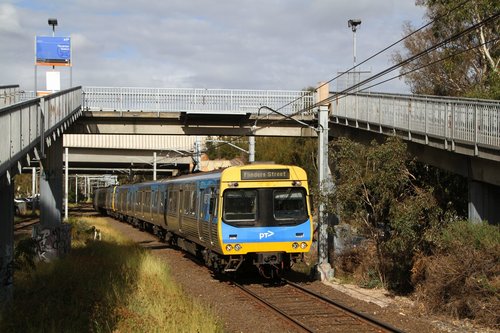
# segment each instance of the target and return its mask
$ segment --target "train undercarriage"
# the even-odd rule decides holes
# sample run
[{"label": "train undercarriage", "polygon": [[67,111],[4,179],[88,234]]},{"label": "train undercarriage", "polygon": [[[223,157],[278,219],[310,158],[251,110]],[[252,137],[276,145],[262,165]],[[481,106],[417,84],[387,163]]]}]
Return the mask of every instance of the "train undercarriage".
[{"label": "train undercarriage", "polygon": [[256,253],[251,253],[244,255],[224,255],[220,254],[170,232],[160,226],[146,222],[136,218],[108,211],[108,215],[132,225],[140,230],[147,231],[154,234],[163,242],[176,246],[193,255],[203,260],[206,266],[218,273],[224,274],[240,272],[257,271],[259,275],[267,279],[276,279],[282,276],[282,273],[289,270],[295,263],[303,260],[303,253],[270,252]]}]

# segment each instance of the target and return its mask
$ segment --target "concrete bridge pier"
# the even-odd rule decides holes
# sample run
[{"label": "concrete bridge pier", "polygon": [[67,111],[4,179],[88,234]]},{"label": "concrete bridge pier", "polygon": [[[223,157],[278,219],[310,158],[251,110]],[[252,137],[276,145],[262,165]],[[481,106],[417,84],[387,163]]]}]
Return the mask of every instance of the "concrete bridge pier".
[{"label": "concrete bridge pier", "polygon": [[497,186],[469,179],[468,184],[468,217],[470,221],[477,222],[485,220],[492,224],[500,224],[500,188]]},{"label": "concrete bridge pier", "polygon": [[14,248],[14,186],[11,172],[5,172],[0,178],[0,211],[2,214],[2,218],[0,221],[0,308],[12,299],[13,291],[13,270]]},{"label": "concrete bridge pier", "polygon": [[59,140],[53,140],[49,148],[45,150],[46,156],[41,159],[40,188],[40,223],[34,227],[33,234],[34,239],[38,242],[38,255],[40,260],[45,261],[49,261],[67,253],[70,249],[71,233],[70,235],[71,228],[69,224],[62,224],[63,182],[63,141],[60,137]]},{"label": "concrete bridge pier", "polygon": [[44,227],[48,227],[60,225],[62,221],[61,213],[62,209],[63,189],[62,185],[63,177],[63,162],[62,158],[63,154],[63,149],[62,140],[52,141],[52,142],[49,148],[45,149],[46,155],[41,161],[40,186],[40,224]]}]

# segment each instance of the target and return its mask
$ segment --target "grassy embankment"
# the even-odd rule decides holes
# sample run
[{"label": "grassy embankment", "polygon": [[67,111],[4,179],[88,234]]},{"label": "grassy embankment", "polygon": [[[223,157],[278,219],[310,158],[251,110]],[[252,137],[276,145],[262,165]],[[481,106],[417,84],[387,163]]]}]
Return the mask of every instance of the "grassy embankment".
[{"label": "grassy embankment", "polygon": [[[49,264],[37,264],[35,271],[26,269],[15,272],[15,292],[13,304],[0,315],[0,332],[204,332],[222,332],[221,324],[217,323],[213,314],[194,300],[185,296],[179,287],[174,284],[164,263],[147,251],[124,239],[106,224],[105,219],[99,218],[82,218],[78,221],[73,221],[73,238],[72,251],[67,257]],[[90,225],[95,226],[103,232],[103,241],[92,241],[88,232]]]}]

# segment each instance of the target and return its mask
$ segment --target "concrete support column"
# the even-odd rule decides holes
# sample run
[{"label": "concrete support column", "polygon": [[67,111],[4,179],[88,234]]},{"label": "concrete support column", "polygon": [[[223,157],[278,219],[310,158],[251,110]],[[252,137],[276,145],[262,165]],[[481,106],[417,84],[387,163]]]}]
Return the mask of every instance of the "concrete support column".
[{"label": "concrete support column", "polygon": [[40,188],[40,224],[35,225],[33,229],[33,238],[38,244],[37,249],[40,260],[45,261],[49,261],[67,253],[71,247],[71,226],[68,224],[62,224],[61,217],[63,198],[63,151],[62,140],[52,141],[51,145],[46,151],[46,156],[42,161],[41,165]]},{"label": "concrete support column", "polygon": [[68,201],[69,183],[69,149],[67,146],[65,149],[65,170],[64,185],[65,183],[64,190],[64,220],[67,221],[68,219],[68,207],[69,199]]},{"label": "concrete support column", "polygon": [[156,181],[157,179],[157,154],[155,151],[153,154],[153,180]]},{"label": "concrete support column", "polygon": [[32,167],[32,215],[35,215],[36,213],[37,204],[35,203],[39,202],[35,200],[35,197],[37,193],[36,188],[36,176],[37,178],[36,168],[34,167]]},{"label": "concrete support column", "polygon": [[43,227],[57,226],[61,224],[61,216],[63,195],[62,182],[63,162],[62,158],[63,152],[62,140],[52,141],[51,146],[46,151],[46,157],[41,161],[40,190],[40,222]]},{"label": "concrete support column", "polygon": [[249,136],[249,163],[251,163],[255,162],[255,136]]},{"label": "concrete support column", "polygon": [[[329,168],[328,158],[329,128],[328,122],[329,116],[329,110],[328,103],[319,106],[318,111],[318,178],[320,191],[331,191],[333,184],[331,180],[331,174]],[[329,218],[324,204],[320,203],[318,207],[318,270],[321,280],[328,280],[333,278],[333,271],[328,260],[329,254],[329,248],[334,244],[329,244],[328,229],[328,224]],[[316,102],[318,103],[327,99],[329,95],[329,88],[328,84],[323,84],[317,89]]]},{"label": "concrete support column", "polygon": [[500,188],[493,185],[471,180],[468,180],[468,217],[471,222],[478,222],[485,220],[493,224],[500,224]]},{"label": "concrete support column", "polygon": [[78,175],[75,175],[75,204],[79,203],[78,202]]},{"label": "concrete support column", "polygon": [[[325,106],[320,106],[318,113],[319,130],[318,151],[318,180],[320,191],[324,191],[326,183],[328,182],[328,108]],[[318,207],[318,261],[319,265],[328,264],[328,238],[327,227],[328,215],[325,209],[325,205],[321,202]]]},{"label": "concrete support column", "polygon": [[194,144],[194,154],[193,158],[194,166],[193,172],[200,171],[201,163],[201,153],[199,137],[197,136],[196,135],[196,140]]},{"label": "concrete support column", "polygon": [[0,210],[1,214],[0,225],[0,308],[12,299],[13,291],[13,264],[14,242],[14,185],[10,174],[12,173],[8,172],[0,176]]}]

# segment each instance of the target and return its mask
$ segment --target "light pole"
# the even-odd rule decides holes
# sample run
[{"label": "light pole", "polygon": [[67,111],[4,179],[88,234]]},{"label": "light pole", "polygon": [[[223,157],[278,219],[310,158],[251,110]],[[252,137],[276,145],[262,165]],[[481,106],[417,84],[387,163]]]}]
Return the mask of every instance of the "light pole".
[{"label": "light pole", "polygon": [[[56,36],[55,35],[55,26],[59,25],[58,24],[58,22],[56,18],[49,18],[48,20],[48,24],[52,26],[52,37]],[[52,66],[52,69],[55,69],[55,66]]]},{"label": "light pole", "polygon": [[49,18],[48,20],[48,24],[52,26],[53,33],[52,35],[54,38],[55,34],[55,26],[59,25],[58,24],[58,20],[55,18]]},{"label": "light pole", "polygon": [[348,21],[348,28],[349,26],[352,30],[353,34],[353,53],[354,63],[354,67],[356,67],[356,35],[357,27],[361,24],[361,20],[359,19],[351,19],[349,20]]}]

